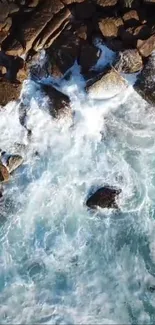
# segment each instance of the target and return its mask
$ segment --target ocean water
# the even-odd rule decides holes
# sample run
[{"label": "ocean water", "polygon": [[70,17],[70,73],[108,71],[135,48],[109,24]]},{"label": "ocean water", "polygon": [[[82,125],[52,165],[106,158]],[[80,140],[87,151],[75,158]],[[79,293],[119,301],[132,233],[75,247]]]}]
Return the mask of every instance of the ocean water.
[{"label": "ocean water", "polygon": [[[92,100],[84,93],[84,82],[76,65],[71,80],[60,83],[60,88],[70,96],[74,113],[74,121],[67,120],[54,121],[49,114],[46,96],[43,98],[36,84],[29,80],[25,81],[21,95],[28,107],[27,126],[32,129],[32,140],[28,144],[25,131],[19,123],[18,114],[18,104],[10,103],[0,111],[0,148],[12,153],[22,153],[25,162],[12,176],[10,182],[4,186],[4,198],[0,206],[0,324],[7,324],[155,324],[155,293],[152,289],[155,285],[155,122],[154,108],[148,105],[133,89],[131,85],[122,93],[108,100]],[[85,202],[91,192],[106,184],[123,189],[118,200],[120,211],[101,209],[92,212],[86,208]]]}]

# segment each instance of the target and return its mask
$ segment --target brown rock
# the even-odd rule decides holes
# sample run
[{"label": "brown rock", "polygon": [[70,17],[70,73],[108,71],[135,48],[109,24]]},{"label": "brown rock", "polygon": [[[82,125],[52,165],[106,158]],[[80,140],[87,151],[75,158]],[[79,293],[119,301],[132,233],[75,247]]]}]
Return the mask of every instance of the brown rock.
[{"label": "brown rock", "polygon": [[128,73],[134,73],[140,71],[143,67],[143,61],[141,56],[137,50],[135,49],[131,49],[133,50],[125,50],[125,51],[120,53],[120,58],[118,62],[117,62],[115,67],[119,72]]},{"label": "brown rock", "polygon": [[119,32],[119,29],[122,25],[123,27],[123,22],[121,18],[104,18],[106,19],[102,19],[99,23],[99,26],[100,30],[104,37],[117,37]]},{"label": "brown rock", "polygon": [[28,6],[33,8],[37,7],[40,1],[41,0],[30,0],[30,3],[29,1]]},{"label": "brown rock", "polygon": [[94,193],[90,197],[86,202],[86,204],[89,208],[94,209],[98,207],[105,208],[116,208],[117,210],[118,206],[116,200],[119,194],[122,192],[121,189],[117,189],[110,187],[103,187],[99,189]]},{"label": "brown rock", "polygon": [[75,36],[76,34],[78,38],[85,40],[87,40],[88,33],[88,29],[87,25],[84,25],[80,26],[80,27],[76,29],[75,34]]},{"label": "brown rock", "polygon": [[0,162],[0,182],[4,182],[8,181],[10,176],[9,177],[9,173],[6,167]]},{"label": "brown rock", "polygon": [[88,1],[85,1],[81,3],[77,3],[75,6],[75,14],[77,19],[88,19],[92,18],[96,11],[96,9],[94,5],[93,5],[91,1],[87,0]]},{"label": "brown rock", "polygon": [[13,101],[18,99],[20,94],[21,88],[21,84],[15,84],[11,83],[8,81],[0,80],[0,104],[1,106],[5,106],[8,102]]},{"label": "brown rock", "polygon": [[34,42],[33,47],[36,51],[41,50],[39,49],[50,47],[54,41],[60,34],[65,27],[69,20],[69,18],[71,15],[71,13],[69,9],[68,8],[64,8],[61,12],[54,16],[54,17],[47,25],[44,29],[44,30],[41,34],[40,38],[36,41],[38,42]]},{"label": "brown rock", "polygon": [[42,84],[41,87],[42,90],[45,96],[46,94],[49,98],[49,108],[50,112],[53,117],[58,119],[65,116],[71,116],[72,113],[71,112],[70,100],[68,96],[64,94],[60,91],[56,89],[51,85],[48,85]]},{"label": "brown rock", "polygon": [[96,3],[96,4],[101,6],[104,7],[108,7],[115,6],[118,2],[118,0],[97,0]]},{"label": "brown rock", "polygon": [[2,152],[1,155],[2,162],[4,159],[4,164],[10,174],[15,170],[23,163],[23,159],[22,156],[21,156],[17,154],[7,154],[6,152]]},{"label": "brown rock", "polygon": [[42,6],[41,6],[37,9],[35,11],[33,15],[33,19],[31,19],[25,22],[21,27],[21,32],[23,35],[23,40],[25,44],[25,48],[24,49],[20,43],[14,45],[14,49],[11,45],[11,53],[15,55],[19,55],[19,56],[24,53],[26,53],[31,49],[33,44],[39,35],[44,29],[49,22],[50,22],[54,15],[58,13],[60,10],[64,8],[64,6],[60,0],[45,0],[42,2]]},{"label": "brown rock", "polygon": [[0,2],[0,21],[5,21],[5,20],[9,15],[19,11],[19,7],[14,3],[9,3],[5,0],[6,1]]},{"label": "brown rock", "polygon": [[143,57],[148,57],[155,49],[155,35],[153,35],[146,40],[138,40],[137,43],[137,48],[140,53]]},{"label": "brown rock", "polygon": [[94,46],[89,44],[90,43],[84,42],[83,47],[82,45],[79,57],[79,64],[80,64],[82,68],[82,72],[86,72],[92,68],[97,62],[99,58],[100,54],[100,50]]},{"label": "brown rock", "polygon": [[142,0],[145,2],[143,3],[150,4],[155,4],[155,0]]},{"label": "brown rock", "polygon": [[139,25],[139,16],[137,11],[135,10],[132,10],[128,11],[128,12],[124,14],[122,18],[125,24],[125,25],[130,27],[131,25],[131,27]]}]

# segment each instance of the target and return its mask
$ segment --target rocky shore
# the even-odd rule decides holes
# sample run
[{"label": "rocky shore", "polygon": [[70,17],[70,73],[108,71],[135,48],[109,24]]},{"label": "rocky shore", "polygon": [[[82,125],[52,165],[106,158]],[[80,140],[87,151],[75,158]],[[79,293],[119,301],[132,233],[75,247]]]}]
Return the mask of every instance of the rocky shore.
[{"label": "rocky shore", "polygon": [[[130,74],[139,72],[135,87],[142,97],[152,104],[155,104],[154,54],[155,46],[155,21],[154,17],[155,7],[155,0],[4,0],[0,2],[0,106],[3,107],[10,101],[19,99],[22,83],[28,76],[36,81],[41,80],[42,77],[53,77],[56,81],[60,78],[69,78],[69,70],[76,61],[81,68],[81,73],[86,81],[86,90],[91,98],[94,98],[94,94],[100,99],[104,99],[105,93],[115,87],[115,94],[124,89],[127,84],[122,74]],[[49,98],[49,102],[54,108],[50,113],[55,118],[67,114],[71,115],[70,102],[69,97],[62,93],[52,85],[40,85],[39,86],[42,92]],[[8,181],[10,173],[22,163],[22,157],[18,155],[9,156],[3,165],[3,159],[1,159],[0,174],[1,182]],[[107,64],[104,68],[93,69],[101,56],[101,51],[96,43],[96,39],[100,39],[101,43],[105,45],[116,54],[112,65]],[[24,105],[21,100],[19,107],[19,119],[22,126],[26,128],[25,120],[26,116],[26,108],[23,109]],[[37,64],[37,58],[41,50],[45,50],[47,61],[41,66]],[[108,201],[108,206],[112,205],[116,205],[114,198],[118,194],[112,191],[112,203]],[[109,201],[110,190],[108,190],[108,199]],[[29,135],[31,135],[31,130],[27,130]],[[11,169],[8,167],[11,160]]]}]

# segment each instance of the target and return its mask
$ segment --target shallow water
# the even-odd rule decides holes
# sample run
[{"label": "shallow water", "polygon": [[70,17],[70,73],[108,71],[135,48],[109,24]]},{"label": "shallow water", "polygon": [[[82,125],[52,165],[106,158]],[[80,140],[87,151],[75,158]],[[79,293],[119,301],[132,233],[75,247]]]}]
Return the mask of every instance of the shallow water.
[{"label": "shallow water", "polygon": [[[154,109],[149,106],[130,87],[122,94],[110,100],[100,101],[90,100],[83,91],[84,83],[76,69],[72,79],[60,85],[64,92],[70,95],[72,102],[72,107],[75,112],[74,121],[53,121],[48,112],[46,98],[42,98],[34,83],[30,81],[25,82],[22,95],[30,106],[28,113],[28,125],[32,130],[33,136],[27,150],[23,150],[24,164],[12,176],[11,180],[5,187],[4,193],[6,206],[1,208],[0,243],[0,323],[7,324],[155,324],[155,293],[148,289],[155,284],[155,242],[154,237],[155,229],[154,210],[155,188],[155,120]],[[21,152],[15,149],[15,143],[27,143],[25,132],[18,120],[18,108],[16,104],[11,103],[0,111],[0,128],[1,132],[0,147],[8,152]],[[94,213],[86,209],[85,202],[90,192],[105,184],[109,184],[123,189],[118,201],[120,212],[100,209]],[[37,150],[40,156],[34,155]]]}]

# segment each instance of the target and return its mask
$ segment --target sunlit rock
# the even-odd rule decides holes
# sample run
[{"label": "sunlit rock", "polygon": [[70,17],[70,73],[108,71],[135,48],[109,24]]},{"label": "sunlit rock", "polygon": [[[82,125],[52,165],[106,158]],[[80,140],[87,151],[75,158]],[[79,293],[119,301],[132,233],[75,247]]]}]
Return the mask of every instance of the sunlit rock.
[{"label": "sunlit rock", "polygon": [[8,154],[4,151],[2,151],[1,154],[1,159],[3,163],[7,169],[9,173],[11,173],[16,169],[23,163],[23,159],[22,156],[21,156],[17,154]]},{"label": "sunlit rock", "polygon": [[118,207],[117,201],[116,200],[118,196],[121,192],[121,189],[117,189],[110,187],[103,187],[99,189],[93,194],[92,194],[86,202],[86,204],[88,207],[93,209],[98,207],[105,208],[113,208],[117,209]]},{"label": "sunlit rock", "polygon": [[104,99],[113,97],[116,95],[117,95],[123,91],[127,88],[127,83],[125,79],[113,68],[112,68],[105,73],[98,76],[96,81],[91,81],[93,82],[89,85],[88,85],[86,89],[88,93],[90,98],[95,99]]},{"label": "sunlit rock", "polygon": [[5,182],[9,180],[9,173],[6,167],[6,166],[3,165],[1,161],[0,162],[0,182]]}]

